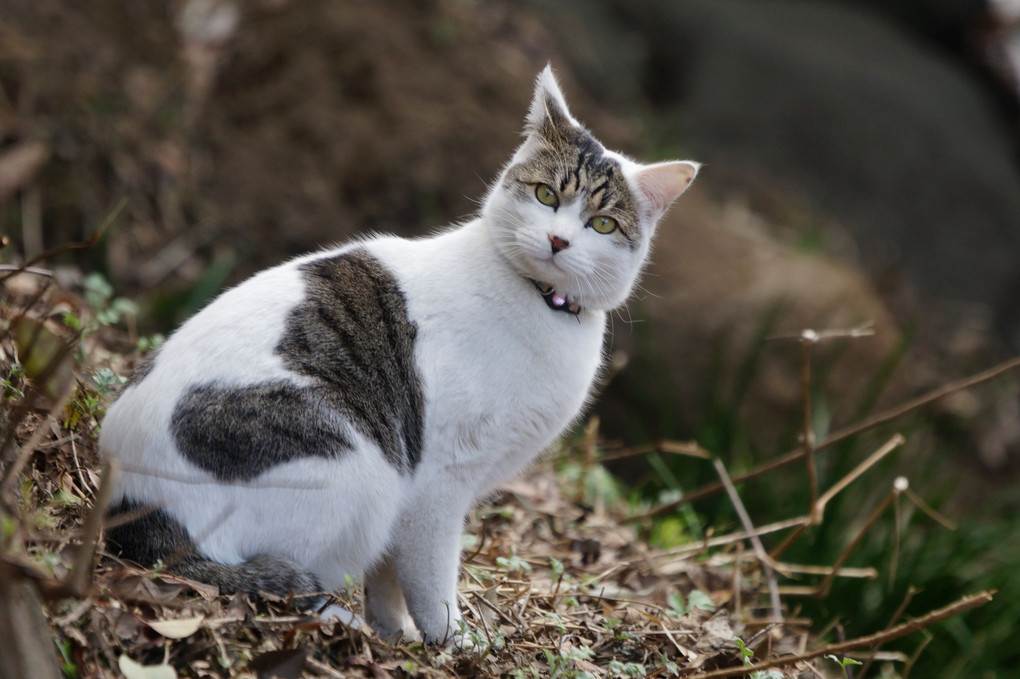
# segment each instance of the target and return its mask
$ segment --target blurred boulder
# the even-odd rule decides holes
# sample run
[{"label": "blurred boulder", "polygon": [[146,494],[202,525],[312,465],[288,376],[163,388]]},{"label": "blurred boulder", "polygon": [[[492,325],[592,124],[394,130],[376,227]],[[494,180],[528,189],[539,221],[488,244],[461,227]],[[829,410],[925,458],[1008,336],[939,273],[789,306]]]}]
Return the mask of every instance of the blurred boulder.
[{"label": "blurred boulder", "polygon": [[[835,253],[862,266],[883,292],[893,292],[900,282],[914,288],[924,301],[967,306],[988,316],[1020,269],[1020,190],[1015,109],[1003,106],[1003,92],[962,56],[964,37],[983,17],[976,2],[918,3],[915,28],[911,30],[906,0],[872,13],[868,3],[802,2],[791,0],[683,0],[665,3],[648,0],[628,5],[635,28],[648,37],[647,92],[660,109],[671,135],[711,162],[711,175],[728,187],[760,192],[777,189],[801,195],[817,212],[833,218],[851,233],[854,250]],[[974,24],[950,31],[963,18]],[[1020,325],[1019,317],[1003,321],[1008,325]]]},{"label": "blurred boulder", "polygon": [[641,284],[641,291],[625,311],[613,316],[612,351],[628,364],[613,376],[597,407],[605,433],[634,441],[703,435],[719,415],[745,427],[756,449],[776,453],[777,446],[793,444],[800,425],[802,346],[797,338],[805,328],[817,331],[870,329],[871,335],[818,342],[813,350],[815,391],[813,395],[821,433],[851,422],[879,384],[880,366],[896,352],[902,334],[883,302],[862,273],[828,255],[783,244],[770,233],[776,226],[738,201],[718,204],[696,188],[685,195],[660,227],[651,265]]}]

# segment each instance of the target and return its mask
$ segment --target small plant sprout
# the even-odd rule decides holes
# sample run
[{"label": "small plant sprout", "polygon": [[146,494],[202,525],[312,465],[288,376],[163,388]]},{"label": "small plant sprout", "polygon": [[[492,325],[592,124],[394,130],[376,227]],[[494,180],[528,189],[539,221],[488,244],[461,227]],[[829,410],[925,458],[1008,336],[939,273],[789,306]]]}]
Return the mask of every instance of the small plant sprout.
[{"label": "small plant sprout", "polygon": [[848,657],[839,658],[835,655],[830,654],[825,656],[826,659],[829,659],[840,666],[842,673],[845,678],[848,677],[847,665],[862,665],[862,662]]},{"label": "small plant sprout", "polygon": [[608,668],[611,674],[615,676],[634,677],[644,677],[648,675],[645,667],[639,663],[633,662],[629,662],[625,663],[620,661],[612,660],[609,664]]},{"label": "small plant sprout", "polygon": [[99,273],[92,273],[85,278],[84,284],[86,301],[95,313],[96,322],[100,325],[107,326],[117,324],[127,315],[137,315],[138,309],[136,303],[124,298],[115,298],[113,288],[107,280]]},{"label": "small plant sprout", "polygon": [[113,370],[107,367],[103,367],[95,371],[92,376],[92,382],[97,392],[102,396],[107,396],[113,393],[118,387],[126,382],[126,378],[116,374]]},{"label": "small plant sprout", "polygon": [[554,557],[550,557],[550,575],[553,585],[553,590],[552,595],[554,603],[555,602],[564,583],[571,584],[573,580],[565,573],[565,567],[562,561]]},{"label": "small plant sprout", "polygon": [[620,629],[622,622],[622,620],[615,618],[609,617],[604,619],[601,626],[607,632],[616,640],[625,640],[633,638],[633,635]]},{"label": "small plant sprout", "polygon": [[589,661],[594,657],[594,651],[586,646],[580,646],[567,649],[562,649],[557,653],[549,649],[543,649],[544,658],[548,669],[544,672],[533,666],[529,666],[516,669],[509,675],[515,679],[595,679],[591,673],[576,668],[575,661],[579,659]]},{"label": "small plant sprout", "polygon": [[[749,666],[753,665],[753,660],[754,652],[746,646],[744,642],[738,637],[734,637],[732,641],[736,644],[741,655],[742,661],[745,666]],[[784,679],[785,675],[778,670],[773,669],[769,670],[761,670],[753,672],[748,675],[751,679]]]},{"label": "small plant sprout", "polygon": [[23,386],[24,368],[19,361],[13,361],[9,367],[7,376],[2,380],[0,380],[0,387],[2,387],[3,397],[7,400],[14,401],[24,397],[24,391],[20,388]]},{"label": "small plant sprout", "polygon": [[521,574],[532,570],[531,565],[515,554],[508,557],[497,557],[496,561],[499,566],[503,568],[509,573],[516,573]]},{"label": "small plant sprout", "polygon": [[137,345],[138,351],[144,354],[154,351],[160,347],[164,343],[166,338],[163,334],[157,333],[150,336],[143,336],[138,338]]},{"label": "small plant sprout", "polygon": [[699,609],[711,612],[715,610],[715,606],[708,594],[699,589],[694,589],[690,593],[686,602],[682,595],[677,593],[671,594],[668,599],[670,613],[673,617],[680,618],[685,616],[695,609]]},{"label": "small plant sprout", "polygon": [[554,557],[550,557],[550,571],[553,581],[558,584],[563,577],[565,570],[564,563]]},{"label": "small plant sprout", "polygon": [[666,654],[662,652],[661,657],[661,663],[666,672],[671,676],[675,676],[679,677],[679,668],[678,664],[670,660]]}]

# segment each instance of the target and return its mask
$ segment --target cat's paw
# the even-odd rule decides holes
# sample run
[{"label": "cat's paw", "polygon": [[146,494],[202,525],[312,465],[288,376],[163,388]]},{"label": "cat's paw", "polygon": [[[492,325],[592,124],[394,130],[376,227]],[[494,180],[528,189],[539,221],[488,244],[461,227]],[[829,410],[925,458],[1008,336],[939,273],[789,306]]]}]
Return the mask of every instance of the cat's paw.
[{"label": "cat's paw", "polygon": [[396,642],[409,643],[422,641],[423,638],[410,615],[406,611],[393,614],[388,613],[385,617],[377,613],[373,614],[369,608],[368,622],[378,633],[381,638]]},{"label": "cat's paw", "polygon": [[393,629],[385,628],[378,628],[379,636],[393,643],[411,643],[423,641],[423,636],[417,629],[411,621],[404,625]]},{"label": "cat's paw", "polygon": [[349,628],[357,630],[362,628],[365,624],[364,619],[359,615],[339,605],[332,604],[328,606],[319,613],[320,621],[327,622],[338,621]]},{"label": "cat's paw", "polygon": [[450,650],[465,652],[479,652],[487,646],[485,638],[476,633],[462,618],[449,628],[443,637],[426,637],[426,641],[442,646]]}]

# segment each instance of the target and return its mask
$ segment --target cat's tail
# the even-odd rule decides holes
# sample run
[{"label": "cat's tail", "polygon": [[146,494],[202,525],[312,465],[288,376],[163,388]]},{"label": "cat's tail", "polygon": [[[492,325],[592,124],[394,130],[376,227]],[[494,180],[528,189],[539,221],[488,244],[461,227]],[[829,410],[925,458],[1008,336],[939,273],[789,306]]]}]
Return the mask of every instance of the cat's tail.
[{"label": "cat's tail", "polygon": [[222,594],[244,591],[256,596],[263,592],[283,597],[293,596],[293,603],[298,610],[309,611],[321,608],[326,601],[326,597],[318,580],[312,573],[302,568],[289,559],[269,554],[261,554],[235,565],[227,565],[206,559],[196,553],[168,567],[169,571],[177,575],[218,586]]},{"label": "cat's tail", "polygon": [[[222,594],[244,591],[256,596],[263,592],[283,597],[293,596],[294,605],[300,610],[311,611],[322,607],[326,600],[321,584],[314,574],[287,558],[269,554],[260,554],[238,564],[224,564],[209,559],[200,553],[184,527],[163,509],[146,510],[141,503],[126,499],[109,512],[113,527],[106,530],[106,543],[110,553],[148,567],[163,563],[168,572],[219,587]],[[125,519],[131,513],[139,515],[132,520],[117,526],[117,518]]]}]

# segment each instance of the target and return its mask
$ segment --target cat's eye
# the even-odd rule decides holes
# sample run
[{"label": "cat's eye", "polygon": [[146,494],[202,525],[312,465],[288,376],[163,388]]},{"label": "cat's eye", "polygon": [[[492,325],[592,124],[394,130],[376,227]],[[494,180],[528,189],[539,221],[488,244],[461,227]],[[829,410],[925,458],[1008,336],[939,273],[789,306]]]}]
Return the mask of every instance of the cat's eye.
[{"label": "cat's eye", "polygon": [[544,205],[555,208],[559,206],[559,200],[557,195],[553,189],[546,184],[538,184],[536,187],[535,192],[537,200]]},{"label": "cat's eye", "polygon": [[610,234],[618,228],[618,224],[616,220],[610,217],[604,216],[596,216],[589,221],[589,225],[597,232],[601,234]]}]

